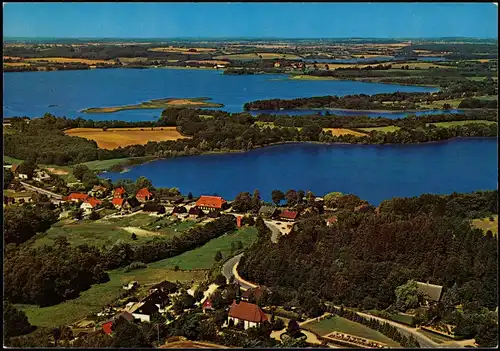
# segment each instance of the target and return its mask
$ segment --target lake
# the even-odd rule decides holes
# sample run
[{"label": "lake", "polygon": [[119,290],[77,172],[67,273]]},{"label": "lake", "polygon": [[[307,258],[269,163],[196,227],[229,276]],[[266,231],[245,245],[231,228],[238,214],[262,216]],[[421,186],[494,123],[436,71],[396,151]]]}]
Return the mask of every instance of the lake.
[{"label": "lake", "polygon": [[404,145],[336,145],[301,143],[279,145],[258,149],[243,153],[205,155],[159,160],[133,167],[126,173],[105,172],[101,175],[115,180],[123,178],[135,179],[140,176],[146,176],[157,187],[178,187],[183,194],[190,192],[195,196],[217,194],[231,200],[240,192],[258,189],[265,200],[270,201],[271,191],[275,189],[286,191],[291,188],[295,189],[310,190],[318,196],[334,191],[356,194],[376,206],[386,198],[416,196],[424,193],[443,194],[493,189],[497,189],[497,138],[464,138],[432,143]]},{"label": "lake", "polygon": [[305,80],[292,80],[281,74],[271,75],[223,75],[221,71],[196,69],[103,69],[72,71],[38,72],[4,72],[3,116],[8,117],[18,116],[41,117],[46,111],[57,116],[78,117],[97,120],[155,120],[160,114],[162,110],[131,110],[108,114],[85,114],[77,111],[90,107],[102,107],[134,104],[153,99],[169,98],[210,97],[215,102],[225,104],[224,110],[231,112],[241,112],[245,103],[250,101],[275,98],[288,99],[312,96],[389,93],[398,91],[405,92],[433,92],[439,90],[435,88],[351,81]]}]

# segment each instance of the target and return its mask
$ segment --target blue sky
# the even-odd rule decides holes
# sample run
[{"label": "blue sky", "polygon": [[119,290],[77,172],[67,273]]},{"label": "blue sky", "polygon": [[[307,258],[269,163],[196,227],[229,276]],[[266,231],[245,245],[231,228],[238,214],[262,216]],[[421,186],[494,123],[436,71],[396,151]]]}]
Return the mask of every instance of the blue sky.
[{"label": "blue sky", "polygon": [[382,38],[405,37],[468,37],[497,38],[498,24],[498,8],[492,3],[283,3],[6,3],[3,8],[4,37],[106,37],[113,38],[230,37],[334,38],[351,37],[377,37]]}]

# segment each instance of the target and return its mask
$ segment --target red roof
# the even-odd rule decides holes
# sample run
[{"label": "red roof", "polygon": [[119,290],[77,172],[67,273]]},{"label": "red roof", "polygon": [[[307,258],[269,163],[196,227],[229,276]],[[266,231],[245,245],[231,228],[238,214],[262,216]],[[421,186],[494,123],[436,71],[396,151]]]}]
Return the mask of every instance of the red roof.
[{"label": "red roof", "polygon": [[112,204],[116,206],[120,206],[120,207],[122,206],[124,201],[126,200],[122,198],[113,198],[112,200]]},{"label": "red roof", "polygon": [[337,218],[338,217],[335,216],[331,217],[327,219],[327,223],[332,223],[337,222]]},{"label": "red roof", "polygon": [[295,211],[283,210],[280,215],[280,217],[290,219],[296,219],[298,215],[298,212]]},{"label": "red roof", "polygon": [[85,199],[85,203],[89,203],[93,208],[101,204],[102,202],[99,200],[95,198],[91,197],[86,200]]},{"label": "red roof", "polygon": [[205,300],[205,301],[202,306],[203,309],[213,309],[212,302],[211,303],[210,299],[209,299]]},{"label": "red roof", "polygon": [[226,202],[222,197],[214,196],[201,196],[196,203],[196,206],[201,207],[207,207],[221,209],[222,207]]},{"label": "red roof", "polygon": [[119,188],[114,189],[113,194],[116,198],[116,196],[120,196],[120,197],[125,193],[125,189],[123,187],[119,187]]},{"label": "red roof", "polygon": [[229,311],[229,316],[241,320],[258,323],[262,322],[267,321],[267,317],[264,312],[260,308],[260,307],[254,304],[243,301],[238,302],[237,304],[234,300]]},{"label": "red roof", "polygon": [[108,334],[108,335],[112,333],[112,328],[113,322],[111,321],[107,321],[109,322],[104,323],[102,326],[103,331],[107,334]]},{"label": "red roof", "polygon": [[143,198],[151,196],[153,194],[146,188],[142,188],[137,192],[136,197],[137,198]]},{"label": "red roof", "polygon": [[72,193],[68,196],[68,200],[80,200],[84,201],[88,199],[89,197],[89,195],[82,193]]}]

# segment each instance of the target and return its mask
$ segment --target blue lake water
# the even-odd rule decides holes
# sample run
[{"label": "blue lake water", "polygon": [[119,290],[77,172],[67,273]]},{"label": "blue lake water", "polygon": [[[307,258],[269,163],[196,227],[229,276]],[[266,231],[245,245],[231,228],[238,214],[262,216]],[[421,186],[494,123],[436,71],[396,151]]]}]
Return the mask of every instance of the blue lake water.
[{"label": "blue lake water", "polygon": [[411,115],[421,116],[446,113],[457,114],[462,114],[466,112],[463,110],[453,109],[444,111],[442,110],[426,110],[411,112],[398,111],[390,112],[359,111],[345,110],[336,110],[318,109],[314,110],[310,109],[293,109],[291,110],[268,110],[250,111],[251,114],[255,116],[260,114],[283,115],[289,115],[293,116],[304,115],[311,115],[320,113],[324,115],[327,111],[331,114],[343,116],[359,116],[380,117],[384,117],[392,119],[402,118]]},{"label": "blue lake water", "polygon": [[446,194],[454,192],[467,192],[497,188],[497,138],[468,138],[432,143],[405,145],[357,145],[287,144],[258,149],[243,153],[194,156],[160,160],[132,167],[127,173],[107,172],[101,175],[114,180],[124,178],[135,179],[140,176],[147,176],[157,187],[178,187],[182,193],[192,192],[194,196],[204,194],[217,194],[231,200],[240,192],[258,189],[265,200],[270,201],[271,191],[275,189],[287,190],[291,188],[312,192],[319,196],[332,191],[355,194],[375,205],[388,198],[396,197],[417,196],[424,193]]},{"label": "blue lake water", "polygon": [[289,99],[293,98],[332,95],[391,93],[396,91],[407,92],[433,92],[439,89],[433,88],[352,81],[304,80],[289,80],[286,75],[223,75],[221,71],[213,70],[181,69],[163,69],[105,69],[74,71],[4,73],[3,117],[23,116],[39,117],[48,112],[58,116],[66,116],[70,118],[80,117],[98,120],[155,120],[160,114],[162,110],[131,110],[108,114],[85,114],[77,111],[90,107],[102,107],[134,104],[153,99],[168,98],[209,97],[214,101],[225,105],[224,110],[231,112],[241,112],[244,104],[249,101],[276,98]]}]

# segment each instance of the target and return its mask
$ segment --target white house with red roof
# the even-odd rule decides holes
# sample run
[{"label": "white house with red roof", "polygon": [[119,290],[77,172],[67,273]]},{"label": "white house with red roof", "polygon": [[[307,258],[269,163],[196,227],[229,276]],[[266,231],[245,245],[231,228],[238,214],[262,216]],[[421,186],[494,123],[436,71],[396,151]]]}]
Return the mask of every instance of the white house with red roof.
[{"label": "white house with red roof", "polygon": [[234,300],[229,310],[228,319],[229,321],[233,321],[235,325],[242,321],[245,329],[253,327],[258,327],[262,323],[268,320],[267,316],[261,309],[257,304],[250,303],[243,301],[239,301]]},{"label": "white house with red roof", "polygon": [[97,209],[102,203],[101,201],[93,197],[89,197],[82,203],[80,207],[84,212],[86,214],[88,214],[93,210]]},{"label": "white house with red roof", "polygon": [[146,188],[142,188],[137,192],[135,197],[141,202],[145,202],[150,200],[152,198],[153,194]]},{"label": "white house with red roof", "polygon": [[217,196],[208,196],[202,195],[197,201],[195,205],[197,207],[203,210],[211,212],[212,211],[219,210],[223,210],[227,208],[227,201],[221,197]]}]

